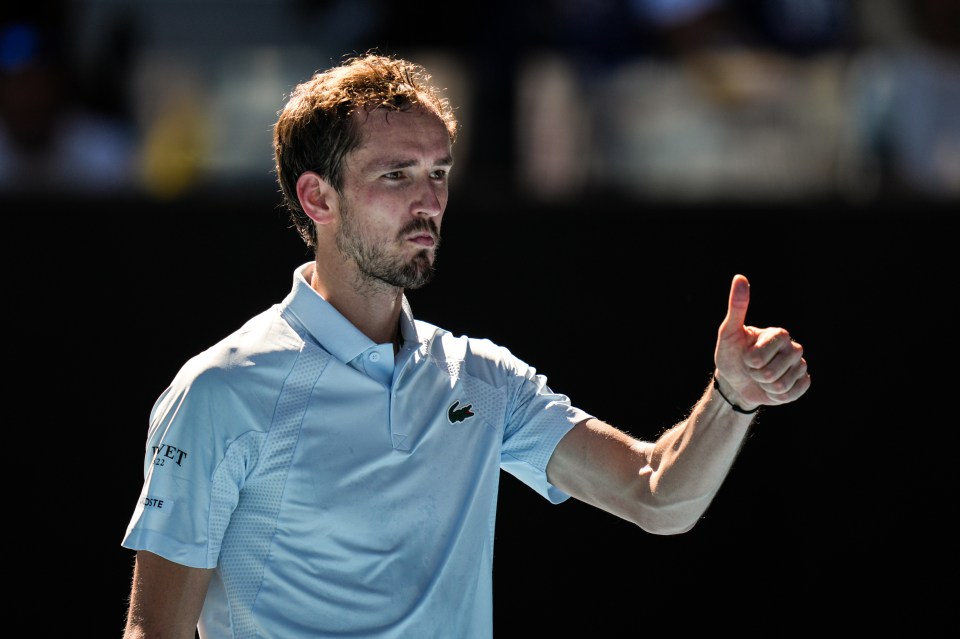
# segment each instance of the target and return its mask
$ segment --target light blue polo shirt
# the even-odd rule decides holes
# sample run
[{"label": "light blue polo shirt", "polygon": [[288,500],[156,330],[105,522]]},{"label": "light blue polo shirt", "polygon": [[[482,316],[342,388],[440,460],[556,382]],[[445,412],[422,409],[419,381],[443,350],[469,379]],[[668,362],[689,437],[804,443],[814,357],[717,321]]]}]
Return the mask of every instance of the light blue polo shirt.
[{"label": "light blue polo shirt", "polygon": [[308,285],[312,262],[296,269],[290,295],[214,346],[189,360],[154,404],[147,438],[143,490],[121,545],[129,549],[144,549],[189,566],[215,569],[198,626],[204,639],[270,637],[285,639],[326,637],[488,639],[492,636],[492,576],[494,532],[500,469],[507,470],[554,504],[569,497],[546,481],[545,466],[563,434],[589,415],[549,388],[543,375],[489,340],[459,337],[414,318],[405,298],[401,318],[403,346],[395,359],[391,345],[377,345],[361,333]]}]

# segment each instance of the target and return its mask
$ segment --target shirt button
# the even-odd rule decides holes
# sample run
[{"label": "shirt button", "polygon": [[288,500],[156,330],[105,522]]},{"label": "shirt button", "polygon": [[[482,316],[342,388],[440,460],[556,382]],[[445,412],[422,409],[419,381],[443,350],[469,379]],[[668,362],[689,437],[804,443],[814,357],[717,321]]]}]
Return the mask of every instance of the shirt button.
[{"label": "shirt button", "polygon": [[380,354],[377,352],[371,352],[369,355],[369,360],[373,362],[376,362],[380,360]]}]

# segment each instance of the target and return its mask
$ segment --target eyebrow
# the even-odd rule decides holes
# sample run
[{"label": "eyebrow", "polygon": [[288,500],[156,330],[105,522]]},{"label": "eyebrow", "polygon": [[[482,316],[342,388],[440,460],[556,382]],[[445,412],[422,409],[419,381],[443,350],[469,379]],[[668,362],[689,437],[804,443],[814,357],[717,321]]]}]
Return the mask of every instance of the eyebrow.
[{"label": "eyebrow", "polygon": [[[411,159],[386,158],[374,160],[365,166],[369,171],[376,171],[395,170],[402,169],[417,165],[418,161]],[[436,166],[451,167],[454,163],[453,155],[447,155],[434,161],[432,166]]]}]

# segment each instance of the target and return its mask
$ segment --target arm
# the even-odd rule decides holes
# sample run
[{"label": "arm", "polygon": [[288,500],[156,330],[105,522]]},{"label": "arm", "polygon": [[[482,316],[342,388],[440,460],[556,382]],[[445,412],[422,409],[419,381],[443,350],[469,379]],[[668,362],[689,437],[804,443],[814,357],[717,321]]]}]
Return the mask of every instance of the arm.
[{"label": "arm", "polygon": [[175,563],[148,551],[138,551],[136,556],[131,593],[124,639],[147,639],[161,637],[165,639],[195,639],[196,627],[212,573],[210,569],[194,568]]},{"label": "arm", "polygon": [[[736,412],[710,383],[688,417],[651,442],[640,441],[597,419],[588,419],[575,426],[560,442],[546,467],[549,481],[572,496],[632,522],[652,533],[677,534],[691,529],[707,509],[734,462],[754,415]],[[760,329],[743,325],[749,300],[749,283],[743,275],[736,275],[732,282],[727,314],[719,329],[715,355],[715,376],[725,397],[746,411],[761,405],[777,405],[794,401],[804,394],[811,383],[802,349],[783,328]]]}]

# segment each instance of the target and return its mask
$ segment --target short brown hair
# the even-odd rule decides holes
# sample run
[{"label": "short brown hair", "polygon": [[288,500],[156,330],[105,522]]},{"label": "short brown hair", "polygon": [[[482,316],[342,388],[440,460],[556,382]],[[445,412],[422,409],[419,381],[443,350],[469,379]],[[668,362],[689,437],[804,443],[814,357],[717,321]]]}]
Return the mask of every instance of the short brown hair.
[{"label": "short brown hair", "polygon": [[399,58],[369,52],[362,55],[348,57],[339,65],[317,73],[293,89],[286,104],[279,112],[273,135],[277,178],[282,191],[284,202],[299,233],[310,248],[315,247],[314,228],[311,220],[304,213],[296,193],[296,182],[305,171],[316,171],[340,193],[343,185],[344,158],[362,142],[353,115],[359,108],[368,111],[380,108],[407,111],[416,106],[424,107],[438,115],[446,127],[452,144],[456,139],[458,124],[451,105],[440,89],[430,84],[431,76],[421,65]]}]

